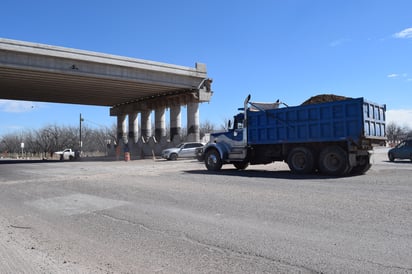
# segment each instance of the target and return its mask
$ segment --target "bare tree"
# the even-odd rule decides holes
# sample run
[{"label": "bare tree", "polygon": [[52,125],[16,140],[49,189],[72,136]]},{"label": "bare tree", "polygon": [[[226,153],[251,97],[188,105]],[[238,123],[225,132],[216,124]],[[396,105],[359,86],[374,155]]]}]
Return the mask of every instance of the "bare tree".
[{"label": "bare tree", "polygon": [[227,131],[228,129],[228,124],[231,119],[229,118],[224,118],[221,125],[220,126],[220,130],[222,130]]},{"label": "bare tree", "polygon": [[4,136],[3,137],[0,144],[1,148],[1,151],[4,153],[19,153],[19,152],[21,149],[21,141],[22,143],[21,137],[15,134],[8,134]]},{"label": "bare tree", "polygon": [[214,132],[215,129],[215,125],[209,121],[207,120],[205,121],[200,124],[199,132],[200,130],[200,138],[202,139],[206,134]]},{"label": "bare tree", "polygon": [[389,143],[396,143],[405,138],[407,134],[407,130],[406,129],[401,127],[397,124],[395,122],[391,122],[386,125],[386,135]]},{"label": "bare tree", "polygon": [[109,140],[114,144],[118,144],[119,142],[117,134],[117,126],[114,122],[110,127],[107,128],[107,134],[108,140]]},{"label": "bare tree", "polygon": [[[67,126],[49,125],[37,130],[29,130],[19,133],[13,133],[2,136],[0,136],[0,152],[4,155],[21,153],[21,143],[24,143],[24,151],[31,155],[40,154],[44,157],[48,157],[52,156],[54,152],[67,148],[71,148],[77,151],[80,147],[80,134],[79,127]],[[83,150],[87,152],[106,152],[108,140],[113,144],[116,139],[116,126],[114,125],[111,127],[102,127],[98,129],[92,129],[86,126],[82,127]]]},{"label": "bare tree", "polygon": [[104,127],[97,129],[93,129],[86,127],[85,126],[82,130],[83,134],[82,140],[84,141],[83,147],[83,151],[90,152],[102,152],[106,151],[108,143],[112,143],[115,138],[115,132],[112,132],[113,129],[111,129],[108,127]]}]

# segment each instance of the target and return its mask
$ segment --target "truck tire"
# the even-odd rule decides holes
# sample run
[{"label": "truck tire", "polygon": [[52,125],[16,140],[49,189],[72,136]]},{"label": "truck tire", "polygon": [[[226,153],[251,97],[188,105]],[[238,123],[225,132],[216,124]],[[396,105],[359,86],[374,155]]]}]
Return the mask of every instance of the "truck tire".
[{"label": "truck tire", "polygon": [[205,157],[205,162],[206,168],[210,171],[219,171],[221,168],[223,163],[222,162],[219,152],[215,149],[210,149],[212,150],[207,151]]},{"label": "truck tire", "polygon": [[365,173],[369,170],[371,166],[370,161],[370,156],[368,155],[366,156],[360,156],[362,157],[360,160],[360,164],[352,168],[350,174],[355,175],[361,175]]},{"label": "truck tire", "polygon": [[346,174],[350,171],[350,167],[348,161],[348,156],[346,151],[342,148],[338,146],[328,146],[322,150],[319,156],[319,168],[321,173],[333,176],[342,176]]},{"label": "truck tire", "polygon": [[292,149],[289,154],[287,160],[288,165],[291,171],[296,174],[306,174],[311,173],[314,171],[315,163],[313,152],[309,149],[304,147],[297,147],[293,149]]},{"label": "truck tire", "polygon": [[234,162],[233,164],[235,168],[239,170],[243,170],[247,168],[249,164],[248,162],[243,162],[244,161],[240,162]]}]

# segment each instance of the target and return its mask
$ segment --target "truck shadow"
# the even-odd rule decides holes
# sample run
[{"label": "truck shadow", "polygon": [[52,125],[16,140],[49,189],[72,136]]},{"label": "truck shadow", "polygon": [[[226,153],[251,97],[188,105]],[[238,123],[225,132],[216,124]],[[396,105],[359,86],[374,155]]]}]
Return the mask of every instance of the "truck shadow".
[{"label": "truck shadow", "polygon": [[390,164],[412,164],[412,161],[408,159],[403,159],[405,160],[400,159],[399,160],[389,161],[390,160],[382,161]]},{"label": "truck shadow", "polygon": [[[201,175],[235,176],[239,177],[258,178],[284,179],[297,180],[306,180],[321,179],[323,180],[328,179],[332,179],[341,178],[341,177],[322,175],[314,173],[315,174],[295,174],[290,171],[286,170],[252,170],[253,169],[247,170],[227,169],[223,169],[215,172],[206,170],[188,170],[184,171],[185,173]],[[345,176],[347,177],[358,176],[356,175]]]},{"label": "truck shadow", "polygon": [[40,163],[55,163],[62,162],[64,161],[56,160],[37,160],[39,159],[32,160],[28,160],[24,159],[20,160],[10,159],[11,160],[8,159],[4,160],[0,160],[0,165],[5,164],[23,164]]}]

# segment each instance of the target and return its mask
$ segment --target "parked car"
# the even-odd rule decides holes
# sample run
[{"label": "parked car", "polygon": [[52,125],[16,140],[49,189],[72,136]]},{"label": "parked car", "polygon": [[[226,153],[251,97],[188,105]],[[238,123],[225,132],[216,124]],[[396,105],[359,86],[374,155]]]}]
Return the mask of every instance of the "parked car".
[{"label": "parked car", "polygon": [[196,148],[205,146],[203,145],[205,144],[198,142],[189,142],[185,143],[182,143],[176,147],[174,148],[169,148],[162,151],[161,154],[162,158],[169,160],[177,160],[177,158],[195,158],[196,156],[195,152]]},{"label": "parked car", "polygon": [[78,156],[76,152],[71,149],[63,149],[65,150],[61,151],[54,152],[54,154],[59,155],[61,161],[62,160],[73,160],[78,158]]},{"label": "parked car", "polygon": [[393,148],[388,151],[388,157],[391,162],[392,162],[396,159],[410,159],[412,162],[412,139],[409,139],[405,140],[400,143]]}]

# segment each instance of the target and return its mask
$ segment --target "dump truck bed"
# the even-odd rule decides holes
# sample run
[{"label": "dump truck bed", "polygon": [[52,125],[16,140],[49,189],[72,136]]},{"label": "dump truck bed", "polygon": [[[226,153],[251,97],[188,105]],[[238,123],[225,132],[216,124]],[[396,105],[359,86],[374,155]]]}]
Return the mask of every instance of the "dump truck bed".
[{"label": "dump truck bed", "polygon": [[247,110],[248,128],[248,141],[249,145],[269,144],[292,143],[321,142],[352,141],[359,144],[364,139],[371,139],[372,141],[381,142],[385,139],[385,116],[386,106],[373,103],[367,101],[362,98],[354,98],[345,100],[323,103],[264,110]]}]

